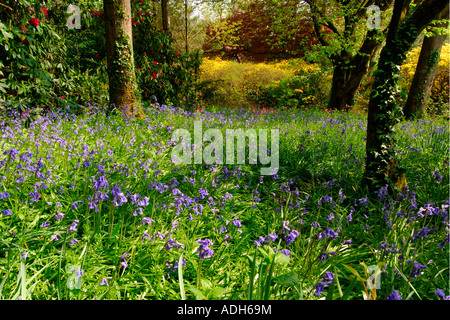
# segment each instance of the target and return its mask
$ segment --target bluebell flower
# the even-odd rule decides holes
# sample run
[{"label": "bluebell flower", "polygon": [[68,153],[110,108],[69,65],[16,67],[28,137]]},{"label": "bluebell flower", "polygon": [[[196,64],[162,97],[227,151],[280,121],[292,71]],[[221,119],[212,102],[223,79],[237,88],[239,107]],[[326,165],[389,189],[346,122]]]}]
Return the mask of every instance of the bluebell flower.
[{"label": "bluebell flower", "polygon": [[232,224],[237,227],[239,228],[242,227],[241,221],[237,218],[236,218],[232,220]]},{"label": "bluebell flower", "polygon": [[201,240],[201,239],[196,242],[200,244],[200,245],[198,249],[197,248],[198,256],[203,260],[207,258],[211,258],[214,254],[214,250],[213,250],[208,246],[213,245],[212,241],[209,239]]},{"label": "bluebell flower", "polygon": [[72,208],[73,210],[77,209],[79,204],[81,203],[82,205],[83,201],[76,201],[72,204]]},{"label": "bluebell flower", "polygon": [[325,220],[329,221],[335,219],[334,213],[332,212],[329,216],[325,217]]},{"label": "bluebell flower", "polygon": [[9,209],[4,209],[6,210],[2,210],[3,215],[6,216],[10,216],[14,213]]},{"label": "bluebell flower", "polygon": [[396,290],[393,290],[391,294],[388,295],[387,300],[402,300],[402,298]]},{"label": "bluebell flower", "polygon": [[450,300],[450,295],[446,296],[445,297],[445,293],[444,290],[440,289],[438,289],[435,291],[434,292],[439,299],[446,300]]},{"label": "bluebell flower", "polygon": [[103,278],[100,283],[100,286],[109,286],[108,282],[106,278]]},{"label": "bluebell flower", "polygon": [[147,217],[145,217],[142,219],[142,223],[144,226],[146,222],[148,225],[151,225],[152,221],[153,223],[156,222],[152,219]]},{"label": "bluebell flower", "polygon": [[299,232],[295,230],[292,230],[290,234],[289,234],[285,237],[286,243],[286,245],[290,245],[291,243],[295,241],[296,237],[300,236],[299,235]]},{"label": "bluebell flower", "polygon": [[202,188],[200,188],[198,192],[199,192],[200,196],[201,199],[205,199],[205,196],[209,195],[208,191],[206,189]]},{"label": "bluebell flower", "polygon": [[76,230],[76,228],[79,222],[79,220],[74,220],[70,227],[69,228],[69,232],[75,232]]},{"label": "bluebell flower", "polygon": [[276,240],[278,236],[277,237],[276,233],[270,233],[268,236],[268,237],[272,242]]},{"label": "bluebell flower", "polygon": [[5,199],[10,197],[10,195],[6,190],[4,193],[0,193],[0,200]]},{"label": "bluebell flower", "polygon": [[168,251],[173,248],[184,248],[184,244],[177,242],[173,239],[171,238],[166,242],[165,249],[167,251]]}]

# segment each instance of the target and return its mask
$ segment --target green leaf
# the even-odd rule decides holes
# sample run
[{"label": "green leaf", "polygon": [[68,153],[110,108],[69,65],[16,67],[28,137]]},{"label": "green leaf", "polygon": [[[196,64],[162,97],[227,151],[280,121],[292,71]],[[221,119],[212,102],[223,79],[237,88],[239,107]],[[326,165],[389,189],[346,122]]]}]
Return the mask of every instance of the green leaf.
[{"label": "green leaf", "polygon": [[205,296],[202,291],[201,291],[195,287],[191,286],[189,286],[189,291],[191,291],[194,295],[197,300],[205,300],[206,297]]},{"label": "green leaf", "polygon": [[285,265],[289,264],[290,258],[284,254],[280,252],[278,252],[275,256],[275,264],[282,265],[286,266]]},{"label": "green leaf", "polygon": [[297,286],[299,283],[298,277],[296,272],[292,271],[285,274],[279,276],[273,279],[273,282],[278,284],[282,286],[291,287]]}]

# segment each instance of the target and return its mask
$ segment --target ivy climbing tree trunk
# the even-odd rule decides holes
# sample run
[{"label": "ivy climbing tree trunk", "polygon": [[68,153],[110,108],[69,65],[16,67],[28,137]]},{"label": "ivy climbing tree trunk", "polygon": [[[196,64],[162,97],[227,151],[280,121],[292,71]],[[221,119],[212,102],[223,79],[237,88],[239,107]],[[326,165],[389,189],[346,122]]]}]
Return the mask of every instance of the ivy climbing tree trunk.
[{"label": "ivy climbing tree trunk", "polygon": [[397,82],[399,70],[405,59],[408,52],[420,34],[430,22],[436,18],[440,12],[449,8],[449,0],[419,0],[412,13],[408,14],[411,0],[395,0],[393,12],[385,45],[381,51],[375,76],[374,84],[372,88],[367,120],[366,161],[366,167],[363,181],[372,191],[386,184],[402,190],[406,184],[405,171],[397,162],[394,147],[395,143],[394,136],[394,127],[399,121],[402,111],[395,101],[395,95],[398,90]]},{"label": "ivy climbing tree trunk", "polygon": [[[441,49],[446,38],[446,33],[424,38],[419,58],[416,69],[405,106],[403,111],[406,119],[421,118],[426,110],[427,103],[433,84],[436,73],[440,55]],[[448,10],[442,11],[436,19],[437,20],[448,19],[449,15]],[[448,28],[448,22],[442,22],[435,27],[444,28]]]},{"label": "ivy climbing tree trunk", "polygon": [[134,63],[132,38],[131,7],[130,0],[104,0],[105,30],[109,85],[110,108],[119,107],[126,109],[128,106],[128,114],[136,116],[138,115],[143,116],[142,108],[140,102],[138,87],[136,79]]}]

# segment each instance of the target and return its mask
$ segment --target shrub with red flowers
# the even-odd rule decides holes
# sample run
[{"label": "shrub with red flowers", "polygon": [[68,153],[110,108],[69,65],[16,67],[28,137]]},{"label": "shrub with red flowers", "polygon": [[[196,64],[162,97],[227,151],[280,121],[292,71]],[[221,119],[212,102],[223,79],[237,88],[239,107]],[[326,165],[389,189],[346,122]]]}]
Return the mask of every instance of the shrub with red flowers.
[{"label": "shrub with red flowers", "polygon": [[[30,120],[45,106],[57,104],[60,96],[67,95],[70,85],[71,68],[65,63],[66,43],[56,27],[52,17],[50,17],[55,9],[48,5],[44,8],[36,1],[22,0],[24,1],[14,1],[14,10],[0,11],[0,106],[5,103],[10,103],[8,109],[16,109],[20,113],[29,110]],[[6,0],[2,2],[12,6],[12,1]]]},{"label": "shrub with red flowers", "polygon": [[178,106],[183,106],[187,109],[190,109],[196,101],[196,90],[201,60],[198,54],[181,54],[175,51],[173,47],[174,40],[170,32],[164,32],[156,28],[154,19],[150,13],[140,2],[134,0],[132,9],[133,25],[133,46],[136,71],[138,82],[142,95],[142,100],[152,102],[155,97],[160,104],[172,104]]},{"label": "shrub with red flowers", "polygon": [[36,18],[31,18],[29,22],[32,26],[37,27],[39,24],[39,20]]}]

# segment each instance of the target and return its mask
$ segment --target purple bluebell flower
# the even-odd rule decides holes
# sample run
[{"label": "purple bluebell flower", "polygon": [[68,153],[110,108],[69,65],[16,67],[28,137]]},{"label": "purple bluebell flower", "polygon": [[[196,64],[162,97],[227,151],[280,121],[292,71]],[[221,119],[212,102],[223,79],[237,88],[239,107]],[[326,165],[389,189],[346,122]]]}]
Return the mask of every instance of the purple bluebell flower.
[{"label": "purple bluebell flower", "polygon": [[414,279],[415,279],[415,277],[420,275],[421,274],[421,270],[425,269],[429,268],[428,267],[424,265],[420,265],[420,263],[416,262],[414,262],[413,268],[411,272],[411,278]]},{"label": "purple bluebell flower", "polygon": [[73,210],[77,209],[80,203],[81,203],[82,205],[83,201],[76,201],[72,204],[72,208]]},{"label": "purple bluebell flower", "polygon": [[65,214],[58,212],[56,212],[58,213],[54,215],[54,218],[59,221],[60,220],[62,220],[64,218]]},{"label": "purple bluebell flower", "polygon": [[106,278],[103,278],[100,283],[100,286],[109,286],[108,282]]},{"label": "purple bluebell flower", "polygon": [[388,295],[387,300],[402,300],[402,298],[399,293],[395,290],[392,290],[392,293]]},{"label": "purple bluebell flower", "polygon": [[277,237],[276,233],[270,233],[268,236],[268,237],[272,242],[276,240],[278,236]]},{"label": "purple bluebell flower", "polygon": [[31,198],[32,196],[31,203],[38,202],[39,200],[40,194],[36,192],[30,192],[29,195]]},{"label": "purple bluebell flower", "polygon": [[165,250],[168,251],[173,248],[184,248],[184,244],[177,242],[174,239],[170,238],[171,239],[167,240],[165,247]]},{"label": "purple bluebell flower", "polygon": [[50,239],[54,241],[61,240],[59,238],[62,236],[59,234],[55,234],[53,235],[52,235]]},{"label": "purple bluebell flower", "polygon": [[10,194],[6,191],[2,193],[0,193],[0,200],[5,199],[10,197]]},{"label": "purple bluebell flower", "polygon": [[196,242],[200,244],[200,245],[198,249],[197,248],[198,256],[203,260],[207,258],[211,258],[213,256],[214,252],[209,246],[213,245],[212,241],[209,239],[201,240],[201,239]]},{"label": "purple bluebell flower", "polygon": [[151,225],[152,221],[153,223],[156,222],[152,219],[147,217],[145,217],[142,219],[142,223],[144,226],[146,222],[148,225]]},{"label": "purple bluebell flower", "polygon": [[70,241],[71,246],[72,245],[76,245],[75,244],[79,243],[79,240],[78,240],[74,238]]},{"label": "purple bluebell flower", "polygon": [[334,274],[331,272],[326,272],[321,281],[316,285],[315,290],[316,290],[314,294],[320,297],[325,287],[325,286],[329,286],[332,282],[334,278]]},{"label": "purple bluebell flower", "polygon": [[41,224],[42,225],[40,226],[44,228],[49,226],[51,224],[47,222],[45,222]]},{"label": "purple bluebell flower", "polygon": [[337,233],[330,228],[325,228],[325,235],[333,239],[337,239],[335,238],[339,237],[338,233]]},{"label": "purple bluebell flower", "polygon": [[445,293],[444,290],[440,289],[438,289],[435,291],[434,292],[439,299],[446,300],[450,300],[450,295],[446,296],[445,297]]},{"label": "purple bluebell flower", "polygon": [[299,232],[295,230],[292,230],[290,234],[289,234],[285,237],[286,243],[286,245],[290,245],[291,243],[295,241],[296,237],[300,236],[299,235]]},{"label": "purple bluebell flower", "polygon": [[6,210],[2,210],[3,215],[6,216],[10,216],[14,213],[9,209],[4,209]]},{"label": "purple bluebell flower", "polygon": [[74,220],[70,227],[69,228],[69,232],[75,232],[77,229],[76,228],[79,222],[79,220]]},{"label": "purple bluebell flower", "polygon": [[232,224],[237,227],[239,228],[242,227],[241,221],[237,218],[236,218],[232,220]]},{"label": "purple bluebell flower", "polygon": [[201,199],[205,199],[205,196],[209,195],[208,191],[206,189],[202,188],[200,188],[199,191],[200,197]]},{"label": "purple bluebell flower", "polygon": [[325,217],[325,220],[329,221],[335,219],[334,213],[332,211],[329,216]]}]

